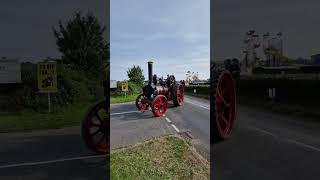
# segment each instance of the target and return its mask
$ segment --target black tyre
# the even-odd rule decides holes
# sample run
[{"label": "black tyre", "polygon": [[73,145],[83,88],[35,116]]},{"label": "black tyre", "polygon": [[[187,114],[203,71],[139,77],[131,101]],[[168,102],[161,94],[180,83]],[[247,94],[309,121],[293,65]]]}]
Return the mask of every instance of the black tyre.
[{"label": "black tyre", "polygon": [[109,118],[109,109],[106,101],[102,101],[93,105],[89,110],[85,116],[82,122],[82,137],[87,147],[91,150],[97,153],[109,153],[110,151],[110,134],[109,127],[110,123]]},{"label": "black tyre", "polygon": [[214,64],[211,68],[210,82],[211,86],[210,85],[211,90],[210,99],[210,108],[211,128],[212,132],[211,143],[219,142],[230,137],[233,129],[235,120],[236,98],[235,83],[232,75],[229,71],[225,70],[223,71],[215,69]]},{"label": "black tyre", "polygon": [[174,83],[172,90],[172,96],[173,102],[175,106],[179,106],[183,105],[184,99],[184,85],[179,83],[175,84]]}]

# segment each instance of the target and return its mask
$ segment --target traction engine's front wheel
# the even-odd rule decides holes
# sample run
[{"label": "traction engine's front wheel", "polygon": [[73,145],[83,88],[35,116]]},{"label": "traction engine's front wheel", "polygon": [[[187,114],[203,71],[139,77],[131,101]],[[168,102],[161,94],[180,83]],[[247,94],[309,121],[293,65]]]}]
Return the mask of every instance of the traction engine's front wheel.
[{"label": "traction engine's front wheel", "polygon": [[145,101],[147,100],[143,94],[140,94],[136,99],[136,107],[141,111],[147,111],[149,106],[149,104]]}]

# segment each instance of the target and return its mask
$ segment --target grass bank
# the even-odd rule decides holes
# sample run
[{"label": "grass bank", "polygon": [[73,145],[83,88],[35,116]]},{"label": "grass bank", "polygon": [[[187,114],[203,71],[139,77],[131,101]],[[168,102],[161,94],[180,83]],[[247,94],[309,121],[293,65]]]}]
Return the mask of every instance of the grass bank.
[{"label": "grass bank", "polygon": [[110,104],[124,103],[129,102],[134,102],[136,99],[138,95],[139,94],[135,94],[131,95],[123,96],[125,95],[118,96],[120,95],[112,96],[110,98]]},{"label": "grass bank", "polygon": [[12,112],[0,112],[0,133],[15,132],[26,132],[35,130],[50,129],[55,129],[59,128],[72,126],[76,125],[80,125],[83,118],[88,109],[92,104],[92,102],[86,102],[88,103],[83,103],[71,105],[65,108],[55,112],[50,113],[41,113],[32,111],[20,112],[10,113]]},{"label": "grass bank", "polygon": [[110,163],[111,179],[129,179],[142,179],[163,180],[167,179],[202,180],[209,179],[209,163],[199,157],[199,155],[193,151],[190,144],[178,137],[174,136],[165,136],[129,148],[121,149],[111,153]]}]

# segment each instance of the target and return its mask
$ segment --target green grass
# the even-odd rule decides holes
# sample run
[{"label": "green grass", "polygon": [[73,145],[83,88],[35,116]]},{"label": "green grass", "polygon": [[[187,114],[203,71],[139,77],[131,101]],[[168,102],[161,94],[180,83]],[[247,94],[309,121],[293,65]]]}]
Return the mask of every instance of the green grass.
[{"label": "green grass", "polygon": [[60,111],[50,113],[42,113],[29,111],[25,112],[17,112],[13,113],[7,112],[6,113],[2,112],[0,114],[0,133],[15,132],[24,132],[36,130],[49,129],[54,129],[76,125],[80,125],[83,118],[88,109],[93,103],[82,103],[73,105],[60,110]]},{"label": "green grass", "polygon": [[165,136],[129,148],[117,150],[110,155],[110,165],[111,179],[118,180],[124,179],[129,180],[139,179],[140,180],[146,179],[147,180],[157,180],[176,179],[193,180],[197,179],[202,180],[209,179],[209,163],[201,158],[195,152],[191,150],[189,143],[175,136]]},{"label": "green grass", "polygon": [[126,98],[124,95],[118,96],[120,95],[115,96],[111,96],[110,99],[110,104],[124,103],[129,102],[134,102],[136,99],[138,95],[139,94],[135,94],[131,95],[127,95]]}]

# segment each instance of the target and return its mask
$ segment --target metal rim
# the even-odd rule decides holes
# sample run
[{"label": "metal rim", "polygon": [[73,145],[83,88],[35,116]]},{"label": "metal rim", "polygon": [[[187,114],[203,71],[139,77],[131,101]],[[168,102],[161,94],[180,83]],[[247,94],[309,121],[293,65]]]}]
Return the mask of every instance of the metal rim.
[{"label": "metal rim", "polygon": [[184,89],[182,85],[180,84],[179,83],[177,90],[177,101],[179,105],[182,105],[184,100]]},{"label": "metal rim", "polygon": [[85,140],[89,146],[97,152],[102,153],[106,153],[110,152],[110,143],[109,122],[109,118],[107,110],[107,107],[105,107],[106,103],[99,103],[91,109],[85,120],[84,129],[85,136]]},{"label": "metal rim", "polygon": [[232,76],[230,72],[224,71],[219,77],[216,92],[215,99],[215,103],[216,117],[217,125],[220,136],[224,139],[229,137],[230,136],[233,129],[235,118],[235,108],[236,102],[235,97],[236,99],[235,92],[235,86],[234,81]]},{"label": "metal rim", "polygon": [[167,99],[166,97],[162,95],[158,95],[158,97],[157,95],[153,101],[152,111],[155,116],[160,117],[158,116],[163,116],[165,113],[167,109]]},{"label": "metal rim", "polygon": [[136,99],[136,106],[139,110],[143,111],[147,111],[148,109],[148,103],[145,103],[144,100],[146,99],[143,94],[140,94]]}]

